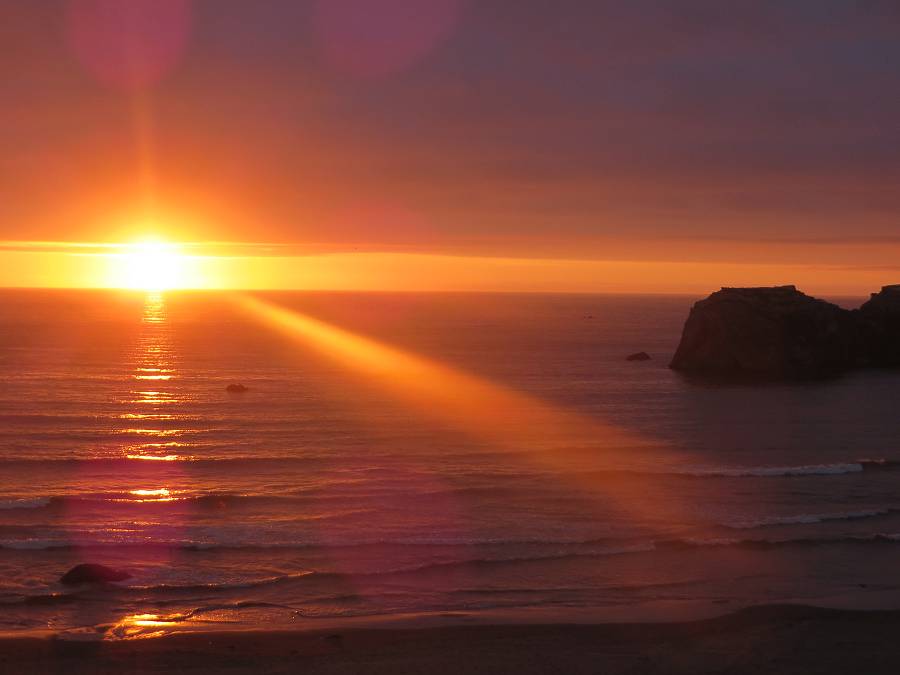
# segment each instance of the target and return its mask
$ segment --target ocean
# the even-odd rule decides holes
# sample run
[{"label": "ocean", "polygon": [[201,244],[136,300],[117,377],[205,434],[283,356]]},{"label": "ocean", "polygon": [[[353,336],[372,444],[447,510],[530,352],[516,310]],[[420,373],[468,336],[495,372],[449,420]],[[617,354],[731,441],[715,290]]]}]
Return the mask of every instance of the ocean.
[{"label": "ocean", "polygon": [[[513,620],[677,617],[768,603],[797,602],[830,606],[899,607],[900,587],[900,373],[859,371],[831,381],[782,384],[733,384],[692,379],[667,369],[693,298],[599,295],[262,293],[2,290],[0,294],[0,633],[52,633],[72,639],[145,637],[178,630],[311,627],[388,618],[504,616]],[[59,576],[82,561],[127,569],[132,578],[109,586],[63,586]],[[651,361],[628,362],[627,354],[648,351]],[[232,382],[248,387],[242,394],[225,391]]]}]

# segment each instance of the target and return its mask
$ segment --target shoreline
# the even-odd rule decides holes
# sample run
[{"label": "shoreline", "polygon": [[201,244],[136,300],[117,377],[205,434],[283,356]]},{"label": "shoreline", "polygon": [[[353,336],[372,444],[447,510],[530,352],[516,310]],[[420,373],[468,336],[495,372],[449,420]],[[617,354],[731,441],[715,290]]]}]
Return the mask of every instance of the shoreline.
[{"label": "shoreline", "polygon": [[595,673],[832,673],[861,672],[871,674],[900,672],[900,610],[863,610],[829,609],[800,605],[762,605],[712,618],[682,622],[626,623],[516,623],[422,626],[375,625],[337,629],[320,627],[287,631],[182,632],[155,638],[107,641],[72,641],[49,637],[0,637],[0,672],[133,673],[183,672],[200,673],[422,673]]}]

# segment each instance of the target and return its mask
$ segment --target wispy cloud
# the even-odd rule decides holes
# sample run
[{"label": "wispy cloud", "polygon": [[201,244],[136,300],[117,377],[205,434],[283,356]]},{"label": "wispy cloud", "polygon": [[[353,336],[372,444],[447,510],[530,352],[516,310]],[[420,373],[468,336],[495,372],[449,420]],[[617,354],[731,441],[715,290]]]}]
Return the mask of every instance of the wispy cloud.
[{"label": "wispy cloud", "polygon": [[[201,241],[199,242],[178,242],[177,246],[186,255],[225,257],[289,256],[308,254],[319,251],[320,247],[295,244],[288,244],[268,242],[247,242]],[[7,252],[36,253],[52,253],[76,255],[113,255],[125,252],[135,246],[135,242],[84,242],[7,240],[0,242],[0,251]]]}]

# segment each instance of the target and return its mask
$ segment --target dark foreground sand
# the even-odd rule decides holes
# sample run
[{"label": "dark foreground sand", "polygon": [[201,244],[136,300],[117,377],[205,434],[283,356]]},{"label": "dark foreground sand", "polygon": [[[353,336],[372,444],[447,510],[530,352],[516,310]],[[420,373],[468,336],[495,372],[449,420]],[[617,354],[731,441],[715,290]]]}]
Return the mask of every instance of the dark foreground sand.
[{"label": "dark foreground sand", "polygon": [[182,634],[164,638],[119,642],[81,643],[47,639],[9,639],[0,641],[0,673],[62,673],[69,675],[84,673],[357,673],[442,675],[448,673],[665,674],[731,673],[861,674],[900,673],[900,611],[858,612],[791,606],[770,606],[746,610],[721,618],[687,623],[653,624],[462,626],[422,629],[373,629],[330,632]]}]

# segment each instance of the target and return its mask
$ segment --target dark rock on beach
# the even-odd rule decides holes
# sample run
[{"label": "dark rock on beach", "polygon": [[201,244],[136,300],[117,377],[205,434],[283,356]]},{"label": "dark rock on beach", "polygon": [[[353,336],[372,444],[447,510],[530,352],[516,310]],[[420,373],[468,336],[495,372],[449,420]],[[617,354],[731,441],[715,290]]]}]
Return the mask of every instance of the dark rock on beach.
[{"label": "dark rock on beach", "polygon": [[[723,376],[748,376],[772,379],[794,379],[827,377],[870,362],[861,312],[848,310],[804,294],[792,286],[764,288],[724,288],[694,305],[684,327],[682,338],[671,365],[674,370]],[[868,332],[882,330],[883,322],[879,315]],[[885,302],[892,308],[897,307],[891,302]]]},{"label": "dark rock on beach", "polygon": [[651,360],[651,356],[645,352],[639,352],[630,355],[625,359],[628,361],[635,361],[633,362],[647,361]]},{"label": "dark rock on beach", "polygon": [[97,564],[79,564],[68,571],[60,578],[60,582],[65,585],[72,585],[88,583],[105,583],[122,581],[131,577],[132,575],[124,571]]},{"label": "dark rock on beach", "polygon": [[230,393],[242,393],[247,392],[249,388],[242,384],[238,383],[229,384],[226,388],[226,391]]}]

